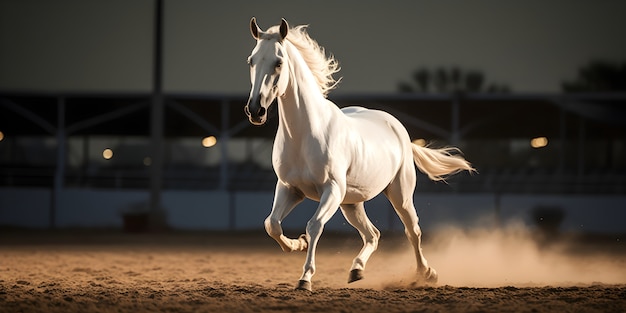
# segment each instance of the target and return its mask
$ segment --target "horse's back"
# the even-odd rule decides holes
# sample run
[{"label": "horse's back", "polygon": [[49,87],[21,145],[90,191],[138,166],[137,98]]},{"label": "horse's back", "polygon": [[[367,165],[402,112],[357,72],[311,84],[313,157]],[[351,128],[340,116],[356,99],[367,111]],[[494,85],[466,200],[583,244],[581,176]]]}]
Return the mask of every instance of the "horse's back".
[{"label": "horse's back", "polygon": [[354,122],[355,127],[359,128],[363,133],[365,135],[376,137],[382,136],[388,141],[397,141],[398,146],[401,146],[409,140],[408,133],[402,124],[392,115],[384,111],[373,109],[369,109],[358,106],[351,106],[340,109],[349,118]]},{"label": "horse's back", "polygon": [[370,111],[372,110],[359,106],[348,106],[350,107],[345,107],[341,109],[342,112],[347,115],[350,115],[366,111]]}]

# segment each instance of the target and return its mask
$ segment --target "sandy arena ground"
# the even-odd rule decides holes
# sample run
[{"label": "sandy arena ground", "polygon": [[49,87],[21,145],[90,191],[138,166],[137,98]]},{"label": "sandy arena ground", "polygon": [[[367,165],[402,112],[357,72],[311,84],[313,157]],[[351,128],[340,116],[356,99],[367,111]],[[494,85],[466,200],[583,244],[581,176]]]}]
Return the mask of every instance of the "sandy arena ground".
[{"label": "sandy arena ground", "polygon": [[0,232],[0,312],[626,312],[626,238],[611,236],[590,239],[571,236],[547,244],[532,238],[533,234],[521,229],[487,232],[465,232],[451,229],[433,234],[425,234],[424,250],[430,263],[440,273],[440,282],[434,286],[414,286],[410,276],[415,263],[404,236],[388,234],[383,236],[379,249],[371,258],[362,281],[346,284],[352,259],[360,249],[360,239],[356,233],[347,235],[325,234],[320,242],[312,292],[292,290],[301,273],[305,253],[284,253],[265,233],[196,233],[126,234],[115,232],[68,232],[40,233],[8,231]]}]

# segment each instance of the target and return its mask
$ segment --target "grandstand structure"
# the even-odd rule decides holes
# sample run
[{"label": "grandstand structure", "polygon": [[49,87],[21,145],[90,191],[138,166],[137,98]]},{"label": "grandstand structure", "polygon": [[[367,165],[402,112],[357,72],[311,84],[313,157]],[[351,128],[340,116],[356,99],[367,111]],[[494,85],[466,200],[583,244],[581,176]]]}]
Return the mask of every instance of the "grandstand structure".
[{"label": "grandstand structure", "polygon": [[[459,147],[478,170],[476,175],[461,174],[449,179],[447,183],[432,183],[424,176],[419,177],[417,192],[469,192],[623,194],[626,189],[626,95],[617,94],[503,95],[468,94],[463,95],[388,94],[384,95],[340,95],[331,98],[341,107],[355,105],[384,110],[399,118],[416,142],[436,146],[454,145]],[[141,189],[150,188],[153,151],[151,147],[151,94],[84,94],[2,93],[0,97],[0,170],[0,186],[59,188],[67,186],[84,188]],[[267,125],[258,128],[249,124],[243,112],[246,95],[211,95],[167,94],[165,98],[164,118],[162,123],[163,145],[162,188],[200,190],[273,190],[276,179],[271,166],[271,147],[278,120],[272,117]],[[533,148],[533,139],[544,141],[543,145]],[[212,137],[212,145],[203,145],[203,138]],[[103,156],[105,148],[112,152],[110,159]]]}]

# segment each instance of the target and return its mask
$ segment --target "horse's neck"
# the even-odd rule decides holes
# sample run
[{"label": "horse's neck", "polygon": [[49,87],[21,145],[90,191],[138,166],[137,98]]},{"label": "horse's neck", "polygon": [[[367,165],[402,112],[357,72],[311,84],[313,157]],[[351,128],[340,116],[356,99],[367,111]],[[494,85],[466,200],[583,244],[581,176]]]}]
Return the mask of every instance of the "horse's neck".
[{"label": "horse's neck", "polygon": [[303,91],[301,85],[294,88],[290,86],[284,96],[279,99],[279,130],[288,133],[289,137],[296,139],[296,137],[300,138],[300,134],[318,135],[325,130],[332,119],[333,111],[329,106],[326,99],[322,96],[319,97],[301,92],[297,92],[298,90]]},{"label": "horse's neck", "polygon": [[306,64],[295,48],[291,47],[289,53],[291,65],[290,72],[290,83],[284,95],[278,100],[279,104],[279,131],[283,131],[287,137],[295,141],[302,140],[303,136],[324,137],[329,125],[340,111],[336,105],[326,99],[321,92],[315,78]]}]

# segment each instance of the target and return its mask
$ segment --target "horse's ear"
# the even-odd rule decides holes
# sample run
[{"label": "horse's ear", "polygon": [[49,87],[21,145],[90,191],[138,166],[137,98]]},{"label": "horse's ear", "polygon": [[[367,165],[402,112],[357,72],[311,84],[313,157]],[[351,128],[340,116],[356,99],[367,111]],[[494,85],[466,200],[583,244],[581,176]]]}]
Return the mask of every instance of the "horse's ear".
[{"label": "horse's ear", "polygon": [[255,17],[252,17],[250,21],[250,27],[251,33],[253,37],[254,38],[258,40],[259,38],[259,34],[261,31],[257,24],[256,19]]},{"label": "horse's ear", "polygon": [[281,41],[285,39],[288,33],[288,29],[289,27],[287,21],[283,18],[282,17],[281,24],[279,29],[280,31]]}]

